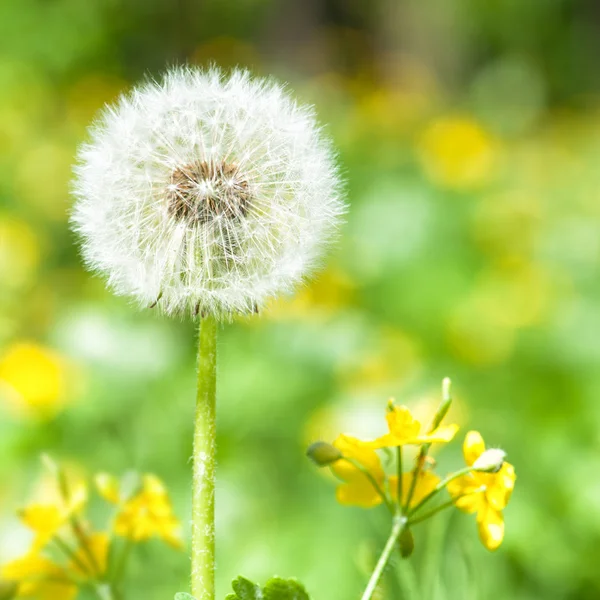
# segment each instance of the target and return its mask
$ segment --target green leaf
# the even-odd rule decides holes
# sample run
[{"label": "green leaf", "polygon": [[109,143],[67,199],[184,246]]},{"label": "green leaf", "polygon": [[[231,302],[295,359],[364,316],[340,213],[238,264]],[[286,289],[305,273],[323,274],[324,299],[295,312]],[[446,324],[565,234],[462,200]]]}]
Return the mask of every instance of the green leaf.
[{"label": "green leaf", "polygon": [[196,600],[193,596],[187,593],[177,593],[175,596],[174,600]]},{"label": "green leaf", "polygon": [[305,588],[295,579],[285,579],[274,577],[268,581],[264,589],[264,600],[310,600]]},{"label": "green leaf", "polygon": [[242,600],[262,600],[262,593],[260,587],[243,577],[239,576],[232,583],[232,587],[236,595],[233,597]]},{"label": "green leaf", "polygon": [[271,578],[262,589],[257,585],[242,577],[238,577],[231,583],[235,593],[228,595],[225,600],[310,600],[306,591],[302,585],[295,579],[284,579],[277,577]]}]

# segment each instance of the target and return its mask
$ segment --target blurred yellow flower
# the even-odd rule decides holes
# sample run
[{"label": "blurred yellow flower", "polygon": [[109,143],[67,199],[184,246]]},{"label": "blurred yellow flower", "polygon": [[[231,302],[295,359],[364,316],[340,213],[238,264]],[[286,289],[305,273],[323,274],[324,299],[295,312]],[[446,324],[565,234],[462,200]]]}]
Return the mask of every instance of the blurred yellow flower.
[{"label": "blurred yellow flower", "polygon": [[65,378],[66,364],[61,356],[49,349],[31,342],[18,342],[8,348],[0,360],[0,391],[6,398],[11,408],[21,413],[30,414],[43,418],[49,418],[58,412],[63,406],[66,400],[65,385]]},{"label": "blurred yellow flower", "polygon": [[[422,500],[432,492],[441,481],[439,477],[430,471],[426,471],[420,470],[416,484],[414,489],[409,508],[412,508],[419,504]],[[402,505],[405,506],[407,501],[409,492],[412,485],[413,476],[412,472],[403,473],[402,480]],[[397,486],[398,480],[397,476],[390,476],[389,483],[391,496],[394,501],[397,501]]]},{"label": "blurred yellow flower", "polygon": [[[341,433],[332,445],[338,448],[344,457],[332,464],[331,469],[344,483],[338,486],[336,493],[336,498],[340,504],[370,508],[383,503],[382,495],[373,484],[374,481],[381,491],[385,480],[385,476],[379,456],[367,443]],[[350,461],[358,463],[369,473],[372,479],[368,476]]]},{"label": "blurred yellow flower", "polygon": [[142,488],[131,497],[127,499],[122,499],[119,494],[119,488],[117,480],[108,474],[100,474],[96,479],[96,484],[101,495],[110,502],[116,504],[120,507],[115,520],[114,529],[116,534],[136,542],[145,541],[153,537],[158,537],[175,548],[181,548],[183,544],[181,534],[181,524],[174,515],[171,503],[166,488],[159,478],[150,474],[144,475],[142,479]]},{"label": "blurred yellow flower", "polygon": [[419,154],[425,170],[432,179],[441,185],[458,189],[470,188],[486,182],[491,177],[496,157],[495,145],[489,134],[475,121],[469,117],[451,116],[438,119],[429,125],[422,135],[418,143]]},{"label": "blurred yellow flower", "polygon": [[77,586],[68,578],[68,574],[64,568],[41,556],[36,553],[30,553],[3,566],[0,570],[0,576],[4,579],[18,583],[17,598],[29,598],[33,600],[72,600],[77,596],[78,590]]},{"label": "blurred yellow flower", "polygon": [[[106,573],[108,564],[109,542],[109,536],[105,533],[92,533],[86,537],[87,549],[80,547],[75,554],[75,558],[70,564],[71,570],[80,577],[87,578],[92,574],[95,576],[101,576]],[[81,567],[86,566],[85,570]]]},{"label": "blurred yellow flower", "polygon": [[352,305],[355,301],[356,291],[356,285],[340,268],[330,267],[322,273],[308,285],[300,289],[297,294],[290,298],[283,297],[271,301],[265,313],[270,318],[278,320],[284,319],[313,318],[311,319],[326,317]]},{"label": "blurred yellow flower", "polygon": [[35,536],[33,544],[33,550],[40,551],[52,538],[71,518],[82,510],[87,502],[88,494],[87,486],[81,481],[70,491],[68,502],[59,495],[52,503],[33,503],[18,512],[21,522],[34,532]]},{"label": "blurred yellow flower", "polygon": [[373,448],[396,447],[406,445],[416,445],[427,444],[437,442],[447,442],[451,441],[458,430],[458,425],[454,424],[445,426],[440,426],[426,435],[421,433],[421,423],[414,419],[410,411],[407,407],[390,405],[386,418],[388,424],[389,432],[367,444],[367,446]]},{"label": "blurred yellow flower", "polygon": [[[502,542],[504,535],[504,523],[501,511],[505,508],[513,491],[516,478],[514,467],[505,461],[503,465],[497,473],[472,472],[448,483],[448,489],[458,508],[468,513],[476,513],[479,536],[484,546],[489,550],[496,550]],[[477,431],[470,431],[466,436],[463,446],[464,457],[467,465],[472,466],[485,450],[485,442]]]}]

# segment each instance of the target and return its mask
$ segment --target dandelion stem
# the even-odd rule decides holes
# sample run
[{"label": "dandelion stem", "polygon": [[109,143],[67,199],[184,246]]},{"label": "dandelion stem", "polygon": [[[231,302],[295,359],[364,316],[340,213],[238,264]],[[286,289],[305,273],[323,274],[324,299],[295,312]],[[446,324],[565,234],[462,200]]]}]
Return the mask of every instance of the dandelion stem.
[{"label": "dandelion stem", "polygon": [[214,584],[215,538],[214,513],[216,430],[216,347],[217,323],[213,317],[207,315],[201,319],[199,337],[196,410],[193,455],[192,544],[192,564],[191,579],[192,595],[198,600],[214,600],[215,595]]},{"label": "dandelion stem", "polygon": [[406,527],[407,521],[405,517],[400,516],[396,516],[393,521],[393,525],[392,530],[381,555],[378,561],[362,596],[360,600],[371,600],[383,573],[402,533]]}]

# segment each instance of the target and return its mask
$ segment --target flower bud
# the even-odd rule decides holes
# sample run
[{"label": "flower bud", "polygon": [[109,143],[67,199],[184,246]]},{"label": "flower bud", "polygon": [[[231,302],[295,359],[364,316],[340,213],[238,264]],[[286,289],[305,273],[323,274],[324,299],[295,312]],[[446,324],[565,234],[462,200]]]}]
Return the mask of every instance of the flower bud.
[{"label": "flower bud", "polygon": [[405,528],[399,538],[399,545],[400,553],[403,559],[409,558],[412,554],[414,550],[414,538],[412,533],[410,529]]},{"label": "flower bud", "polygon": [[501,469],[506,457],[506,453],[502,450],[493,448],[484,451],[475,461],[472,466],[474,470],[482,472],[492,473],[496,473]]},{"label": "flower bud", "polygon": [[309,446],[306,455],[319,467],[327,466],[341,459],[343,456],[339,449],[328,443],[321,441],[317,441]]}]

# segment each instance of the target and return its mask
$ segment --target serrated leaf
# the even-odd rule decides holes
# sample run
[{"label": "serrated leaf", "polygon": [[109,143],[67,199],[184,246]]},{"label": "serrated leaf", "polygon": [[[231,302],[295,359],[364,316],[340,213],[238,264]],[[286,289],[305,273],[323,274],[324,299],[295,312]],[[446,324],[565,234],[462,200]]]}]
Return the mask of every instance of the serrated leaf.
[{"label": "serrated leaf", "polygon": [[196,600],[193,596],[187,593],[177,593],[175,596],[174,600]]},{"label": "serrated leaf", "polygon": [[278,577],[274,577],[267,582],[264,589],[264,600],[310,600],[305,588],[295,579],[290,579],[286,580]]},{"label": "serrated leaf", "polygon": [[263,596],[260,587],[242,576],[238,576],[232,583],[232,587],[236,595],[233,599],[242,600],[261,600]]}]

